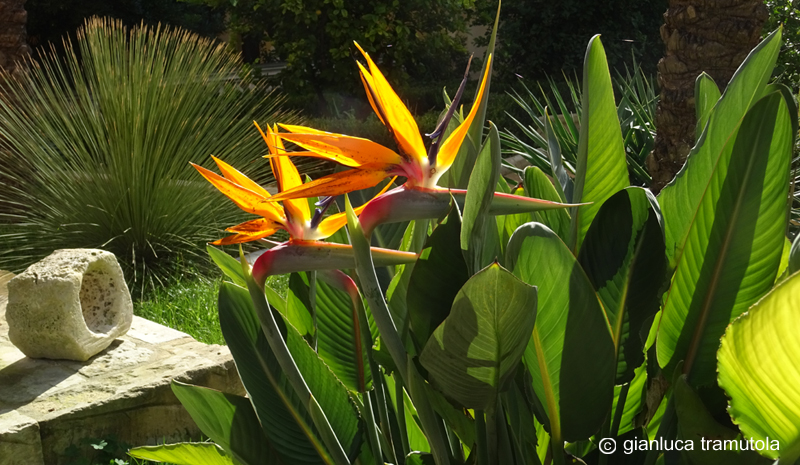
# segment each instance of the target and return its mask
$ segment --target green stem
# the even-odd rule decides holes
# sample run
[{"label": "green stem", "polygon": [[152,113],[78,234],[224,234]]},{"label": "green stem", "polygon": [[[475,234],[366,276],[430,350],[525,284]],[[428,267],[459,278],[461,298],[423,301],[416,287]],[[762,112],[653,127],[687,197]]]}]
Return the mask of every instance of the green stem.
[{"label": "green stem", "polygon": [[407,426],[405,412],[405,391],[402,383],[395,379],[395,382],[396,414],[400,433],[403,457],[407,457],[410,451]]},{"label": "green stem", "polygon": [[487,430],[484,410],[474,410],[475,416],[476,444],[478,456],[477,455],[478,465],[490,465],[487,437]]},{"label": "green stem", "polygon": [[375,422],[370,397],[371,392],[363,392],[363,402],[358,402],[358,396],[354,396],[356,403],[359,408],[361,414],[367,424],[367,433],[373,457],[375,461],[375,465],[384,465],[382,450],[378,434],[378,428]]},{"label": "green stem", "polygon": [[[658,431],[655,439],[663,438],[665,441],[673,439],[677,433],[676,414],[674,399],[674,393],[670,397],[660,423]],[[643,465],[655,465],[656,462],[660,454],[659,450],[651,449],[647,454]]]},{"label": "green stem", "polygon": [[350,462],[341,444],[335,434],[324,412],[319,405],[311,392],[293,358],[281,334],[276,321],[267,301],[264,292],[256,283],[249,272],[249,266],[241,253],[242,263],[247,281],[248,288],[263,332],[282,370],[298,396],[304,403],[325,445],[335,462],[340,465],[349,465]]},{"label": "green stem", "polygon": [[618,434],[620,425],[628,395],[630,387],[630,382],[621,386],[621,387],[613,420],[611,425],[610,436],[615,438]]},{"label": "green stem", "polygon": [[556,465],[564,465],[564,444],[562,439],[558,438],[551,437],[551,448],[553,464]]}]

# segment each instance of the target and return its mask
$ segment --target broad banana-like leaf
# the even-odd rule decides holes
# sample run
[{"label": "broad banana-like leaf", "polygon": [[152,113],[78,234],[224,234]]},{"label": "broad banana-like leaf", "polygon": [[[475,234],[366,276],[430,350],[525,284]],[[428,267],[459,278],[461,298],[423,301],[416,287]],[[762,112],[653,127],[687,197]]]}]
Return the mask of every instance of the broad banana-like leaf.
[{"label": "broad banana-like leaf", "polygon": [[524,355],[524,361],[532,376],[533,390],[548,417],[539,419],[550,433],[552,446],[563,449],[563,442],[587,439],[599,430],[611,407],[615,373],[614,346],[608,321],[601,304],[588,278],[569,248],[547,227],[538,223],[529,223],[519,228],[508,245],[506,262],[515,275],[527,283],[538,288],[538,308],[535,326]]},{"label": "broad banana-like leaf", "polygon": [[[316,296],[316,310],[318,326],[317,353],[348,389],[364,393],[371,386],[372,378],[368,365],[367,352],[372,346],[365,347],[362,341],[361,324],[357,313],[362,306],[361,297],[355,284],[350,277],[338,270],[327,270],[318,272]],[[369,342],[375,342],[373,337]],[[371,336],[372,331],[368,330]]]},{"label": "broad banana-like leaf", "polygon": [[[389,307],[394,320],[398,325],[398,331],[402,334],[407,334],[408,319],[407,296],[408,288],[415,265],[415,263],[410,263],[395,266],[395,273],[389,285],[386,293]],[[420,253],[422,250],[427,237],[428,220],[414,220],[409,222],[405,232],[401,243],[400,250],[408,252]]]},{"label": "broad banana-like leaf", "polygon": [[579,254],[578,260],[601,299],[610,323],[617,356],[616,384],[628,383],[634,377],[634,369],[644,362],[644,341],[640,336],[643,325],[658,311],[665,286],[667,267],[663,235],[656,202],[648,190],[637,187],[629,187],[618,192],[603,203],[587,233]]},{"label": "broad banana-like leaf", "polygon": [[454,204],[445,222],[438,225],[426,242],[419,259],[414,267],[408,287],[406,299],[411,327],[420,347],[424,347],[432,333],[445,319],[450,313],[456,295],[470,276],[459,243],[461,220],[458,210]]},{"label": "broad banana-like leaf", "polygon": [[[229,394],[203,387],[190,385],[174,381],[171,386],[173,392],[203,433],[239,462],[248,465],[269,465],[277,463],[277,456],[261,429],[253,407],[247,398]],[[209,451],[205,451],[210,456],[214,456]]]},{"label": "broad banana-like leaf", "polygon": [[[621,394],[625,392],[623,410],[616,424],[617,428],[616,435],[622,435],[630,431],[634,430],[636,418],[642,410],[645,405],[645,400],[647,381],[648,380],[646,366],[644,364],[634,370],[634,377],[627,385],[627,390],[623,389],[623,385],[616,385],[614,388],[614,399],[611,411],[613,416],[617,414],[618,403],[620,402]],[[616,433],[613,429],[616,419],[612,416],[609,420],[612,427],[611,434]]]},{"label": "broad banana-like leaf", "polygon": [[[530,197],[556,201],[559,199],[559,195],[550,179],[537,167],[533,166],[525,167],[524,176],[525,193]],[[534,221],[544,224],[556,233],[562,240],[567,241],[569,238],[570,218],[568,210],[564,209],[535,212],[531,215]]]},{"label": "broad banana-like leaf", "polygon": [[[240,376],[264,431],[282,461],[290,463],[333,463],[321,441],[305,403],[292,388],[264,335],[248,291],[224,282],[220,290],[219,308],[221,328],[236,363]],[[292,326],[285,324],[282,318],[277,318],[288,347],[317,402],[330,419],[332,429],[348,454],[356,453],[361,444],[358,417],[345,388],[313,350]]]},{"label": "broad banana-like leaf", "polygon": [[786,201],[789,183],[789,168],[793,143],[793,136],[786,103],[780,92],[775,92],[758,101],[746,115],[735,138],[728,143],[734,147],[722,151],[724,156],[718,161],[695,215],[664,305],[656,344],[659,364],[669,376],[681,360],[685,361],[683,368],[691,386],[696,387],[714,382],[716,378],[716,354],[721,337],[727,325],[759,299],[771,288],[776,278],[787,220]]},{"label": "broad banana-like leaf", "polygon": [[727,149],[731,149],[728,143],[734,136],[745,114],[756,101],[762,97],[767,81],[771,75],[780,49],[781,30],[778,29],[761,42],[748,56],[733,76],[723,94],[709,116],[707,127],[688,156],[684,166],[675,177],[657,196],[665,219],[665,238],[667,254],[673,267],[680,256],[693,220],[705,193],[710,184],[715,168]]},{"label": "broad banana-like leaf", "polygon": [[[483,139],[483,131],[486,124],[485,118],[490,92],[492,69],[495,60],[488,61],[489,56],[494,55],[496,39],[499,21],[501,2],[499,1],[495,20],[490,37],[489,43],[484,56],[483,67],[480,73],[481,76],[486,75],[485,91],[482,100],[473,104],[478,104],[479,108],[455,159],[453,164],[440,180],[440,185],[444,187],[457,188],[467,188],[470,176],[478,156]],[[454,114],[451,128],[457,118]],[[487,74],[486,71],[487,64],[490,68]],[[448,106],[453,103],[448,101]],[[448,99],[445,92],[446,101]]]},{"label": "broad banana-like leaf", "polygon": [[[155,446],[150,446],[138,447],[130,450],[128,454],[134,458],[158,462],[168,462],[174,465],[195,465],[199,464],[208,465],[235,465],[235,462],[228,456],[216,445],[212,443],[180,443]],[[244,465],[251,462],[240,462]]]},{"label": "broad banana-like leaf", "polygon": [[714,80],[704,72],[696,79],[695,86],[695,95],[696,117],[697,121],[696,128],[696,139],[699,140],[707,124],[711,111],[720,98],[721,94],[719,89]]},{"label": "broad banana-like leaf", "polygon": [[722,339],[717,357],[719,362],[718,382],[730,399],[728,411],[734,423],[739,426],[746,439],[778,441],[780,450],[766,450],[761,453],[772,459],[780,458],[779,465],[790,465],[800,458],[800,367],[797,362],[800,356],[800,274],[795,274],[782,283],[728,327]]},{"label": "broad banana-like leaf", "polygon": [[595,35],[590,41],[585,56],[583,76],[582,109],[575,180],[572,201],[576,203],[593,203],[575,208],[572,213],[570,240],[569,244],[573,254],[577,255],[587,231],[603,202],[618,191],[630,185],[625,151],[616,106],[611,78],[604,49],[599,36]]},{"label": "broad banana-like leaf", "polygon": [[536,289],[518,279],[495,262],[471,277],[455,297],[450,314],[436,329],[421,354],[420,361],[428,371],[431,382],[447,396],[467,408],[484,410],[496,406],[498,394],[506,389],[509,377],[515,373],[532,332],[536,316]]},{"label": "broad banana-like leaf", "polygon": [[[677,376],[673,388],[673,393],[678,422],[678,439],[682,441],[693,441],[692,451],[684,447],[682,454],[683,462],[692,465],[706,465],[710,464],[729,465],[769,465],[770,462],[751,450],[747,446],[743,447],[738,431],[729,428],[718,423],[709,412],[701,399],[688,384],[685,375]],[[707,441],[719,441],[716,447],[702,444],[703,439]]]},{"label": "broad banana-like leaf", "polygon": [[300,335],[314,341],[317,335],[315,317],[314,303],[312,300],[316,289],[311,290],[311,286],[316,287],[315,280],[313,284],[309,282],[309,275],[313,275],[313,273],[298,272],[290,273],[286,301],[286,308],[285,312],[280,312],[287,322],[293,325]]},{"label": "broad banana-like leaf", "polygon": [[494,195],[494,189],[498,182],[501,163],[501,151],[499,135],[496,125],[490,123],[489,135],[478,156],[470,177],[464,204],[460,240],[461,248],[471,275],[476,273],[497,258],[500,251],[499,239],[495,221],[487,214]]}]

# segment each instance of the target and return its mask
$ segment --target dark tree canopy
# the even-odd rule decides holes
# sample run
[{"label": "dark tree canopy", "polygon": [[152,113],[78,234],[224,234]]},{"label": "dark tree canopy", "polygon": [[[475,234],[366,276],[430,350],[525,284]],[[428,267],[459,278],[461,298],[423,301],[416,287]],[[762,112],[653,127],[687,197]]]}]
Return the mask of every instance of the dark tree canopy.
[{"label": "dark tree canopy", "polygon": [[83,24],[85,19],[94,16],[107,16],[122,20],[124,24],[131,26],[143,22],[154,25],[160,22],[174,26],[180,26],[205,36],[214,36],[224,30],[223,13],[214,11],[206,6],[189,4],[176,0],[31,0],[26,3],[25,7],[28,12],[28,22],[27,27],[29,44],[33,47],[43,45],[49,42],[60,44],[62,37],[68,34],[72,35]]},{"label": "dark tree canopy", "polygon": [[[497,82],[511,83],[516,81],[516,74],[530,79],[541,78],[546,75],[558,77],[562,71],[581,70],[588,40],[595,34],[601,34],[611,67],[620,68],[625,63],[630,63],[633,56],[648,71],[654,71],[656,63],[663,53],[663,44],[660,40],[659,31],[667,5],[667,1],[615,0],[599,1],[593,0],[527,0],[502,2],[498,35],[498,55],[495,68]],[[495,1],[479,0],[476,24],[491,25],[494,19],[497,6]]]}]

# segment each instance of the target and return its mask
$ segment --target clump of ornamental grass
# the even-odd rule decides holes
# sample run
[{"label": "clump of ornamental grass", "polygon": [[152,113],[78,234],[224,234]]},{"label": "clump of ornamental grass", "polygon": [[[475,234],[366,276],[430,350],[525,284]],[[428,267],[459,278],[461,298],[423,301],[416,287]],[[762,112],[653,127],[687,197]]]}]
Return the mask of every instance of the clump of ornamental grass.
[{"label": "clump of ornamental grass", "polygon": [[201,244],[217,238],[221,229],[242,219],[243,214],[220,203],[211,186],[197,176],[189,162],[207,166],[213,155],[239,167],[255,179],[270,182],[269,164],[259,158],[267,150],[252,129],[253,120],[266,124],[277,119],[298,121],[296,115],[281,110],[281,97],[243,71],[239,56],[229,52],[224,45],[177,28],[140,26],[130,30],[114,19],[91,19],[78,31],[76,45],[67,41],[61,54],[53,47],[28,63],[29,71],[18,76],[0,75],[5,82],[6,94],[0,100],[0,192],[0,269],[18,271],[59,248],[102,248],[116,254],[130,282],[140,289],[143,283],[160,282],[177,263],[204,261]]}]

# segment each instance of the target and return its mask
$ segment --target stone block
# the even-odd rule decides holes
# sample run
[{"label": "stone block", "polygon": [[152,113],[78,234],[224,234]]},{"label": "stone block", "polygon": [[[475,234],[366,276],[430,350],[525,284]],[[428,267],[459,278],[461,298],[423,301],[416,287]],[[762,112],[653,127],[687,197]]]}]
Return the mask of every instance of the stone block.
[{"label": "stone block", "polygon": [[8,284],[8,301],[6,315],[9,327],[9,338],[27,357],[84,361],[108,347],[113,340],[125,334],[130,327],[133,315],[131,298],[120,267],[112,253],[95,249],[65,249],[57,251],[13,278]]}]

